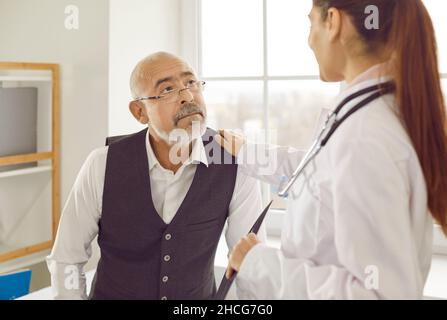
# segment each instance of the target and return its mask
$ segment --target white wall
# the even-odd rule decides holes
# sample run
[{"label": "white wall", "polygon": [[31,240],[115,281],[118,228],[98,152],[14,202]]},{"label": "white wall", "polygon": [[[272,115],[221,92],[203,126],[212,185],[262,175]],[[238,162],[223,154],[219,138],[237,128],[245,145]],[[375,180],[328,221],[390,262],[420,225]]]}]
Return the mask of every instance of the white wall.
[{"label": "white wall", "polygon": [[[127,108],[130,98],[129,79],[132,69],[139,60],[150,53],[163,50],[180,55],[181,37],[181,19],[180,12],[181,0],[38,0],[0,0],[0,61],[18,61],[59,63],[61,67],[61,197],[63,206],[81,165],[90,151],[103,144],[106,136],[134,132],[142,128],[131,115]],[[79,8],[80,20],[80,30],[67,30],[63,24],[66,17],[64,10],[67,5],[75,5]]]},{"label": "white wall", "polygon": [[[130,98],[129,79],[131,71],[139,60],[150,53],[163,50],[180,55],[181,37],[181,0],[0,0],[0,61],[17,61],[59,63],[61,67],[61,209],[62,209],[81,166],[90,152],[104,143],[106,136],[131,133],[143,128],[131,115],[127,108]],[[66,16],[65,12],[66,5],[74,5],[79,8],[80,20],[80,29],[71,31],[66,29],[64,23]],[[98,248],[94,243],[93,258],[87,266],[87,270],[94,268],[98,257]]]},{"label": "white wall", "polygon": [[[0,0],[0,61],[40,62],[57,63],[61,64],[61,205],[63,206],[77,174],[83,162],[91,150],[103,144],[107,134],[108,122],[107,114],[108,98],[108,37],[109,5],[107,0],[37,0]],[[79,7],[80,29],[70,31],[66,29],[64,23],[66,16],[64,11],[67,5],[75,5]]]},{"label": "white wall", "polygon": [[158,51],[166,51],[176,54],[180,54],[180,24],[180,0],[110,0],[110,48],[109,69],[110,73],[109,86],[109,135],[129,134],[145,128],[135,120],[129,111],[128,105],[131,98],[129,86],[130,75],[137,62],[149,54]]}]

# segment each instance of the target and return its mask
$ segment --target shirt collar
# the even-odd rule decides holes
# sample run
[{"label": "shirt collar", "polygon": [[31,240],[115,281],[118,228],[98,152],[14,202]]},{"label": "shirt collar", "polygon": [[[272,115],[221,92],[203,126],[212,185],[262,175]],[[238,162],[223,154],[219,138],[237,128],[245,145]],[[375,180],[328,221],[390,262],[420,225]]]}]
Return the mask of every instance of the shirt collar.
[{"label": "shirt collar", "polygon": [[[183,165],[196,164],[203,163],[207,167],[209,166],[208,159],[206,155],[205,148],[202,139],[196,139],[193,141],[193,145],[191,154],[187,161]],[[150,171],[156,166],[162,167],[161,166],[152,148],[149,138],[149,132],[150,128],[147,130],[145,142],[146,146],[148,160],[149,170]]]},{"label": "shirt collar", "polygon": [[[393,79],[389,74],[390,63],[389,63],[378,64],[372,67],[360,75],[349,84],[342,84],[342,88],[340,93],[331,106],[330,111],[334,111],[339,104],[346,98],[350,95],[360,90],[376,84],[387,82]],[[365,98],[363,97],[359,97],[347,104],[351,106],[354,105]],[[347,106],[341,113],[342,114],[348,111],[351,108]]]},{"label": "shirt collar", "polygon": [[201,163],[208,167],[208,160],[203,142],[203,141],[200,137],[199,139],[195,139],[193,142],[193,146],[190,158],[193,164],[197,164]]},{"label": "shirt collar", "polygon": [[345,90],[348,90],[357,85],[363,82],[376,79],[386,79],[389,74],[392,67],[390,60],[389,62],[378,64],[375,65],[356,77],[346,88]]}]

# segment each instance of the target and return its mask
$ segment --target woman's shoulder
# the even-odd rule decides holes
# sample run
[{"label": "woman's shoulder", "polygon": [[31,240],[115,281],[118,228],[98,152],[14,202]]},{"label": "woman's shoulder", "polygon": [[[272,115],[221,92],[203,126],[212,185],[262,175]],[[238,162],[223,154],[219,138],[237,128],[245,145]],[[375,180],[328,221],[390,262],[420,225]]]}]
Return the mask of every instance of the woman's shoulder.
[{"label": "woman's shoulder", "polygon": [[416,156],[413,146],[406,130],[400,118],[394,95],[390,94],[373,101],[363,108],[356,112],[341,124],[334,137],[334,143],[332,147],[346,149],[353,145],[368,147],[368,145],[376,144],[381,145],[395,161],[405,160]]}]

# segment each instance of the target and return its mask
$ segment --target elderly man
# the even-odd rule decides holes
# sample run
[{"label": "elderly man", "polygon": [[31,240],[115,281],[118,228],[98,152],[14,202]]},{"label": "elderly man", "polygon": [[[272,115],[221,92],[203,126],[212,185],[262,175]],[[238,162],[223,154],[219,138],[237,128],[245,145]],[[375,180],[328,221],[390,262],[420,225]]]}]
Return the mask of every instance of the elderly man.
[{"label": "elderly man", "polygon": [[[234,160],[222,165],[222,160],[233,159],[212,139],[216,132],[206,128],[206,108],[202,93],[204,82],[199,81],[189,65],[176,56],[161,52],[149,56],[138,63],[131,77],[131,88],[134,100],[130,104],[130,111],[139,122],[149,127],[145,130],[116,140],[107,147],[100,148],[92,152],[81,169],[63,211],[56,241],[51,254],[47,259],[56,299],[87,299],[83,267],[91,255],[91,243],[97,234],[101,254],[90,294],[90,299],[210,299],[215,292],[214,258],[221,233],[227,222],[226,238],[229,249],[250,229],[261,209],[260,188],[254,180],[240,173]],[[260,237],[265,240],[265,229]]]}]

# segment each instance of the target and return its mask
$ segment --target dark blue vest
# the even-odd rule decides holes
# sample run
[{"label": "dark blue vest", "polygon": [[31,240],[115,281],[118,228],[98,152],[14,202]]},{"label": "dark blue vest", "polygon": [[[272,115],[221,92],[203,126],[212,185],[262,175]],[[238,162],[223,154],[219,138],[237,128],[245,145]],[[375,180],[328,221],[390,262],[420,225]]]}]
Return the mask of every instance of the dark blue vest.
[{"label": "dark blue vest", "polygon": [[[171,223],[166,225],[156,211],[152,203],[147,155],[145,146],[146,130],[116,141],[109,146],[105,176],[102,214],[99,225],[98,243],[101,250],[101,256],[90,295],[91,299],[190,299],[199,300],[211,298],[216,290],[214,275],[214,258],[217,247],[228,213],[228,209],[233,193],[237,171],[234,158],[219,147],[212,139],[215,132],[209,129],[203,139],[209,162],[209,167],[199,163],[189,191]],[[234,163],[227,165],[219,165],[223,158]]]}]

